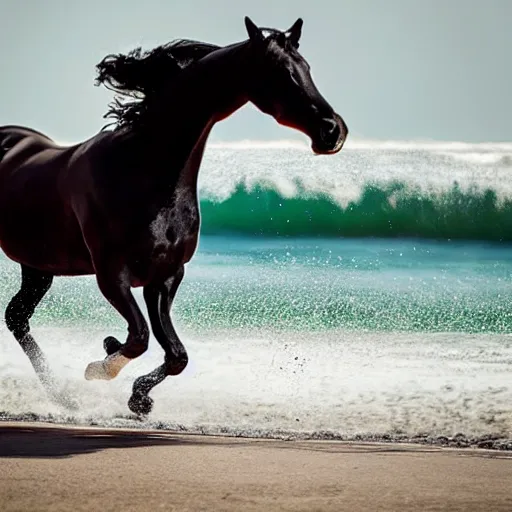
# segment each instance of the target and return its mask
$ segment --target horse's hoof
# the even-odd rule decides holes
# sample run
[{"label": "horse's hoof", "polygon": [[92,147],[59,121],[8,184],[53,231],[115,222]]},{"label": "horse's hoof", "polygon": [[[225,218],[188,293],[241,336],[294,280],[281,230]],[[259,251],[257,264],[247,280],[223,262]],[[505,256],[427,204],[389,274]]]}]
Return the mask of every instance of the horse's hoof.
[{"label": "horse's hoof", "polygon": [[64,393],[60,392],[58,393],[53,393],[51,396],[52,401],[58,405],[66,409],[71,412],[75,412],[79,410],[79,403],[74,399],[70,397]]},{"label": "horse's hoof", "polygon": [[138,415],[148,415],[151,411],[153,407],[154,402],[152,398],[147,395],[136,394],[132,394],[128,404],[129,409],[134,413]]},{"label": "horse's hoof", "polygon": [[122,344],[115,338],[111,336],[109,336],[104,339],[103,345],[105,352],[106,350],[107,355],[111,355],[118,351],[122,348]]},{"label": "horse's hoof", "polygon": [[79,403],[73,398],[72,398],[68,392],[60,389],[57,385],[53,377],[48,373],[50,372],[46,372],[40,376],[43,384],[46,390],[48,396],[52,402],[70,411],[77,411],[79,408]]},{"label": "horse's hoof", "polygon": [[122,369],[130,360],[130,359],[117,352],[108,356],[104,360],[91,363],[88,365],[85,371],[85,380],[110,380],[116,377]]},{"label": "horse's hoof", "polygon": [[101,361],[91,362],[87,367],[84,375],[86,380],[110,380],[113,378],[107,372],[105,365],[105,360]]}]

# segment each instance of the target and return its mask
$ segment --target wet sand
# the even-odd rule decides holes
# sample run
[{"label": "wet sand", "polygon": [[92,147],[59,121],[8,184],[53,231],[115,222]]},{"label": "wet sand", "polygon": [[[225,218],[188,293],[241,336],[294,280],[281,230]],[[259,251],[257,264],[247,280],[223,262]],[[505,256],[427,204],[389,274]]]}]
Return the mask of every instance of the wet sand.
[{"label": "wet sand", "polygon": [[0,511],[10,511],[192,511],[416,511],[512,511],[512,453],[470,449],[457,450],[416,445],[327,442],[277,441],[196,436],[154,431],[62,427],[37,423],[0,423]]}]

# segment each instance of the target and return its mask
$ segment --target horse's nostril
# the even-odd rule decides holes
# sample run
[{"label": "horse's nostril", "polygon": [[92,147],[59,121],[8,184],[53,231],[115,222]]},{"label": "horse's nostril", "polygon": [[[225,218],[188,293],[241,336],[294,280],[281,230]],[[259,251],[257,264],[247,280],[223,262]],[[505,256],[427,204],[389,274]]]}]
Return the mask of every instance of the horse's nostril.
[{"label": "horse's nostril", "polygon": [[329,126],[328,131],[328,133],[332,133],[335,131],[337,127],[337,123],[333,120],[327,120],[327,123],[325,123]]},{"label": "horse's nostril", "polygon": [[322,119],[321,137],[324,142],[329,142],[333,140],[337,141],[340,131],[338,124],[335,120],[327,118]]}]

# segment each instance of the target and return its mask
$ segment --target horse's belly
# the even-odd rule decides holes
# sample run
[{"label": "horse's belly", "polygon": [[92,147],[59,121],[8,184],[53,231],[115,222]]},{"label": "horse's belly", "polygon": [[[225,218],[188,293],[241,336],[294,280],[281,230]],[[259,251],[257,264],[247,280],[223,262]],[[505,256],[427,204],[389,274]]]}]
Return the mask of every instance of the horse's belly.
[{"label": "horse's belly", "polygon": [[55,207],[47,211],[39,211],[26,208],[10,208],[8,212],[4,212],[0,207],[0,246],[9,258],[19,263],[50,272],[56,275],[80,275],[93,273],[93,267],[90,259],[90,255],[77,224],[64,211],[56,211]]},{"label": "horse's belly", "polygon": [[76,245],[71,252],[68,247],[64,248],[59,244],[55,243],[51,240],[47,240],[43,242],[30,242],[22,245],[11,240],[4,242],[0,241],[1,248],[6,255],[13,261],[57,275],[66,276],[70,276],[94,274],[94,269],[87,248],[84,246],[78,250]]}]

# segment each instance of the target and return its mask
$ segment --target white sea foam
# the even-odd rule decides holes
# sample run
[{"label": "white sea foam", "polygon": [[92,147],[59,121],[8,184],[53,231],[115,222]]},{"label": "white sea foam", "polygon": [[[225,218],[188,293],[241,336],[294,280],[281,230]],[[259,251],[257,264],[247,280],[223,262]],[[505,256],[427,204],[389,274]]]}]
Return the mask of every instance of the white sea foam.
[{"label": "white sea foam", "polygon": [[239,183],[251,189],[258,183],[279,191],[285,198],[298,193],[298,182],[306,193],[327,195],[344,208],[349,202],[359,199],[365,186],[372,184],[382,185],[398,183],[422,193],[440,194],[452,188],[456,182],[462,191],[492,189],[500,200],[512,197],[512,182],[510,175],[512,160],[512,143],[480,143],[413,141],[374,141],[349,139],[345,149],[335,156],[314,156],[305,143],[293,141],[224,143],[212,143],[207,148],[199,179],[200,197],[224,200],[232,194]]},{"label": "white sea foam", "polygon": [[[182,376],[169,378],[154,390],[155,409],[149,419],[169,426],[209,432],[230,431],[269,435],[285,431],[312,432],[327,431],[340,435],[403,433],[411,436],[421,433],[450,436],[459,433],[471,436],[493,433],[506,437],[512,437],[512,389],[507,385],[512,367],[512,338],[505,336],[449,334],[392,334],[343,332],[288,334],[253,330],[248,332],[183,333],[192,361]],[[4,363],[1,368],[0,409],[15,415],[30,412],[44,416],[65,417],[70,415],[78,422],[114,425],[128,415],[127,404],[133,379],[161,364],[162,355],[152,339],[150,351],[138,360],[129,364],[115,380],[109,382],[85,381],[82,372],[88,363],[102,354],[101,338],[106,332],[75,329],[38,328],[35,332],[65,390],[79,403],[80,410],[72,412],[62,410],[48,400],[26,358],[9,334],[3,330],[0,334],[0,358]]]}]

